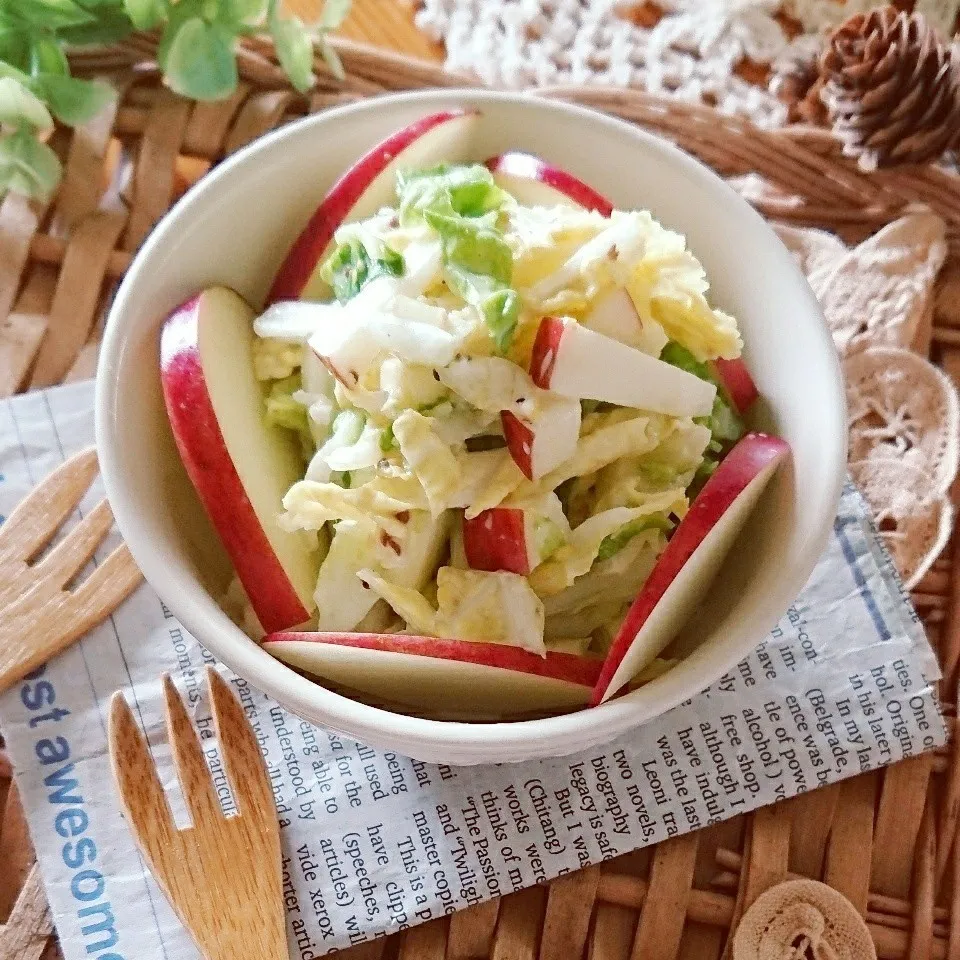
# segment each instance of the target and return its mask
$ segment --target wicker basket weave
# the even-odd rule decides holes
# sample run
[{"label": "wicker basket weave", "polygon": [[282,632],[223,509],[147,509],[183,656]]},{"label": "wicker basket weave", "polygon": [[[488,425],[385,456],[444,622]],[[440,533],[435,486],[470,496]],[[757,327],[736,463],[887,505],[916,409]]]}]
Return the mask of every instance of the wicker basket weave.
[{"label": "wicker basket weave", "polygon": [[[955,740],[948,747],[651,848],[342,954],[357,958],[543,960],[664,960],[724,957],[729,932],[745,908],[769,886],[794,874],[822,879],[846,895],[864,913],[881,958],[960,958],[960,857],[953,851],[960,806],[960,759]],[[44,206],[7,195],[0,209],[0,395],[86,377],[93,372],[104,306],[136,247],[184,189],[222,158],[273,127],[309,112],[393,90],[477,84],[422,62],[343,42],[337,44],[348,75],[338,83],[318,60],[318,88],[308,97],[290,91],[268,43],[253,42],[240,53],[241,87],[228,101],[197,106],[170,94],[149,62],[156,39],[145,34],[120,47],[75,56],[75,72],[108,74],[121,92],[117,106],[78,131],[56,130],[51,142],[65,163],[61,190]],[[867,175],[857,170],[825,132],[799,128],[768,133],[704,107],[667,102],[633,90],[566,88],[542,92],[610,112],[668,137],[728,177],[757,174],[778,192],[760,206],[770,218],[834,231],[848,241],[862,239],[918,201],[934,209],[948,225],[950,255],[939,281],[934,323],[919,346],[960,383],[960,178],[940,168],[912,168]],[[34,960],[58,957],[9,765],[0,746],[0,924],[0,960]],[[942,700],[953,730],[960,645],[960,579],[946,555],[928,573],[913,594],[943,667]]]}]

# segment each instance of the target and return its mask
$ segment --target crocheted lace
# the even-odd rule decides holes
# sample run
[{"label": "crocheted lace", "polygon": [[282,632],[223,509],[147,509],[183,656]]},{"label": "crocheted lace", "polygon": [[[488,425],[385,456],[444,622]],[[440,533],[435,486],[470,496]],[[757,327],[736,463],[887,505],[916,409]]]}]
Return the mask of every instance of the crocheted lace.
[{"label": "crocheted lace", "polygon": [[910,213],[850,250],[831,233],[779,226],[778,233],[797,258],[823,308],[842,362],[847,386],[850,472],[871,506],[879,530],[908,587],[915,586],[949,539],[953,514],[949,491],[960,462],[960,401],[949,377],[914,350],[925,351],[935,281],[946,254],[944,223],[926,210]]},{"label": "crocheted lace", "polygon": [[[820,33],[852,13],[876,6],[876,0],[685,0],[660,0],[656,7],[665,14],[649,29],[630,21],[628,7],[643,8],[644,3],[626,4],[621,0],[424,0],[416,21],[421,28],[446,44],[448,68],[472,72],[490,84],[517,88],[537,85],[601,83],[644,88],[651,92],[707,102],[726,111],[746,114],[762,126],[778,125],[786,119],[785,107],[764,87],[748,81],[736,71],[746,62],[766,66],[799,50],[817,48]],[[960,0],[918,0],[917,8],[949,35],[960,10]],[[806,31],[790,41],[777,14],[787,14]]]}]

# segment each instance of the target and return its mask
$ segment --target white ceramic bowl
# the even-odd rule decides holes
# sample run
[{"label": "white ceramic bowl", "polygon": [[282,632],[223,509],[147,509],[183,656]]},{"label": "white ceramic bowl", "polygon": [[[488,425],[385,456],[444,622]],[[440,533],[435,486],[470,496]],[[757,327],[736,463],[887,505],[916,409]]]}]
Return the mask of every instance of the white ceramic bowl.
[{"label": "white ceramic bowl", "polygon": [[[604,743],[696,694],[749,652],[795,599],[813,569],[831,527],[844,474],[846,432],[842,382],[833,346],[815,297],[786,249],[757,213],[707,168],[671,145],[618,120],[581,108],[522,95],[469,91],[432,91],[383,98],[313,116],[267,135],[221,164],[174,207],[141,248],[120,288],[108,320],[97,381],[96,428],[103,475],[120,530],[147,579],[186,627],[229,667],[304,719],[365,742],[428,761],[468,764],[564,755]],[[254,303],[260,303],[285,252],[333,180],[372,144],[424,114],[459,104],[482,109],[476,159],[514,148],[533,152],[568,169],[625,208],[647,208],[667,226],[684,233],[712,283],[712,300],[738,318],[748,363],[765,401],[754,425],[772,430],[788,440],[794,454],[768,490],[683,639],[692,652],[669,673],[642,688],[592,710],[546,719],[502,724],[463,724],[401,716],[348,699],[302,677],[261,649],[232,624],[211,595],[225,583],[225,559],[182,470],[166,421],[158,377],[158,328],[167,313],[199,288],[218,282],[232,286]]]}]

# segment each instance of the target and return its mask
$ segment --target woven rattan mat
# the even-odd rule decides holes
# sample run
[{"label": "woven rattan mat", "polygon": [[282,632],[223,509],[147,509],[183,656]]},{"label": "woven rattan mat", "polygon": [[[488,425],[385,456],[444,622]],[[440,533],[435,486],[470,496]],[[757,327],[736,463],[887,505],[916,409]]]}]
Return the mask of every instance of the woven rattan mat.
[{"label": "woven rattan mat", "polygon": [[[960,758],[954,741],[944,752],[913,759],[557,880],[349,952],[351,958],[484,958],[530,960],[720,958],[739,915],[767,887],[794,874],[822,879],[844,893],[865,914],[880,958],[960,958],[960,857],[953,853],[960,799]],[[166,90],[149,64],[154,39],[144,36],[124,48],[87,53],[75,60],[74,70],[109,74],[122,93],[117,107],[77,131],[58,130],[51,141],[66,166],[61,191],[42,207],[10,194],[0,207],[0,395],[87,377],[93,373],[104,306],[136,247],[179,195],[208,168],[255,137],[298,116],[387,91],[475,83],[434,66],[340,41],[347,77],[339,83],[318,63],[319,87],[308,97],[290,91],[268,45],[249,46],[241,56],[242,86],[228,102],[194,106]],[[667,102],[636,91],[571,87],[543,92],[610,112],[674,140],[727,177],[761,176],[771,188],[757,205],[771,220],[832,230],[848,242],[860,241],[919,201],[933,209],[948,225],[949,257],[940,278],[934,319],[919,347],[960,382],[960,178],[940,169],[909,169],[866,176],[855,169],[825,132],[795,128],[767,133],[703,107]],[[34,960],[58,957],[11,771],[0,747],[0,924],[0,960]],[[953,571],[960,556],[952,545],[919,582],[913,596],[944,669],[941,693],[950,728],[954,725],[960,638],[960,578]]]}]

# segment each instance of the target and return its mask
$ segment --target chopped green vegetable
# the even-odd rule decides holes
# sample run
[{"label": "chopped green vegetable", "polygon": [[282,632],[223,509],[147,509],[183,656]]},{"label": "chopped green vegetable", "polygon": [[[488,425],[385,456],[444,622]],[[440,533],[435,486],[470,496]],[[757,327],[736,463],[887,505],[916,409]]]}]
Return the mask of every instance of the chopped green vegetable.
[{"label": "chopped green vegetable", "polygon": [[398,192],[401,224],[408,225],[424,222],[434,229],[441,239],[447,283],[455,293],[480,311],[501,354],[510,347],[519,316],[520,298],[511,286],[513,265],[512,252],[496,222],[496,212],[509,197],[493,181],[490,171],[481,165],[453,166],[444,164],[425,171],[401,171],[398,175]]},{"label": "chopped green vegetable", "polygon": [[710,428],[711,440],[691,484],[691,498],[696,495],[716,469],[719,463],[730,449],[745,433],[744,423],[736,411],[723,386],[707,364],[697,360],[687,349],[675,342],[670,342],[662,350],[661,359],[702,379],[713,383],[718,387],[711,412],[707,417],[695,418],[695,422]]},{"label": "chopped green vegetable", "polygon": [[454,411],[454,407],[449,397],[442,396],[433,402],[416,407],[417,412],[425,415],[438,416],[450,416]]},{"label": "chopped green vegetable", "polygon": [[478,164],[469,166],[461,165],[440,164],[434,167],[422,170],[400,170],[397,181],[401,221],[406,224],[416,222],[429,212],[434,215],[447,213],[461,217],[478,217],[499,209],[509,196],[495,184],[491,173],[485,166]]},{"label": "chopped green vegetable", "polygon": [[310,426],[307,406],[293,397],[294,393],[302,389],[301,375],[299,371],[289,376],[272,382],[269,392],[265,398],[265,411],[266,421],[270,424],[296,433],[300,444],[301,452],[305,461],[310,459],[315,449],[315,445]]},{"label": "chopped green vegetable", "polygon": [[389,423],[386,427],[382,429],[379,443],[381,451],[385,453],[389,452],[397,447],[396,439],[394,433],[393,423]]},{"label": "chopped green vegetable", "polygon": [[505,354],[512,342],[519,316],[520,300],[516,291],[501,285],[495,278],[465,270],[455,263],[447,262],[447,280],[453,291],[479,310],[491,332],[498,351]]},{"label": "chopped green vegetable", "polygon": [[697,360],[691,352],[674,340],[666,344],[661,352],[660,359],[700,378],[715,383],[715,379],[711,374],[709,366],[705,363]]},{"label": "chopped green vegetable", "polygon": [[301,389],[301,377],[298,373],[272,383],[269,393],[265,400],[267,421],[272,425],[295,431],[306,430],[308,426],[307,409],[304,405],[293,398],[292,394]]},{"label": "chopped green vegetable", "polygon": [[718,389],[711,413],[708,417],[702,418],[702,422],[711,429],[712,443],[731,445],[737,441],[743,436],[745,429],[742,419]]},{"label": "chopped green vegetable", "polygon": [[534,532],[535,554],[541,561],[548,559],[566,542],[566,536],[564,531],[552,518],[537,516],[534,522]]},{"label": "chopped green vegetable", "polygon": [[619,552],[635,537],[646,530],[657,529],[665,533],[673,527],[668,518],[661,514],[648,517],[643,517],[626,524],[617,533],[609,535],[601,542],[596,558],[597,561],[607,560]]},{"label": "chopped green vegetable", "polygon": [[676,464],[657,461],[644,458],[638,464],[638,468],[645,478],[651,482],[665,487],[676,482],[678,471]]},{"label": "chopped green vegetable", "polygon": [[404,263],[402,255],[385,244],[381,244],[376,256],[372,257],[367,248],[359,238],[353,238],[338,245],[322,266],[320,274],[333,290],[335,297],[342,303],[346,302],[354,296],[368,283],[379,276],[402,276],[404,271]]}]

